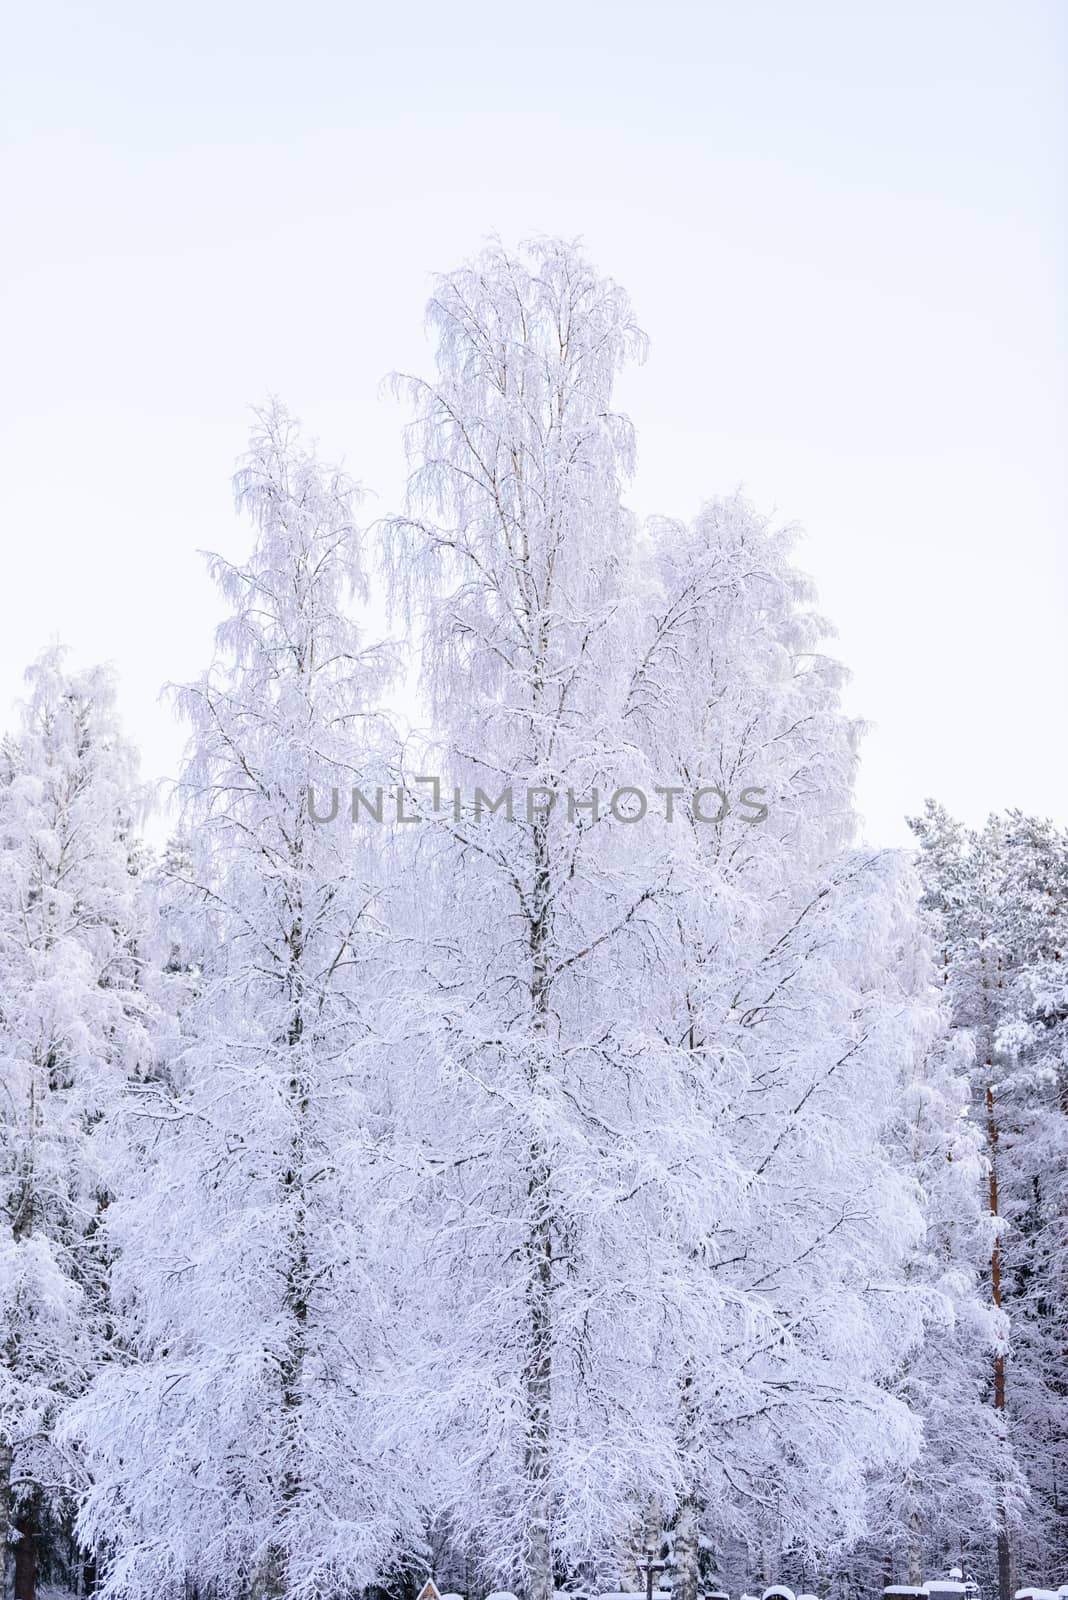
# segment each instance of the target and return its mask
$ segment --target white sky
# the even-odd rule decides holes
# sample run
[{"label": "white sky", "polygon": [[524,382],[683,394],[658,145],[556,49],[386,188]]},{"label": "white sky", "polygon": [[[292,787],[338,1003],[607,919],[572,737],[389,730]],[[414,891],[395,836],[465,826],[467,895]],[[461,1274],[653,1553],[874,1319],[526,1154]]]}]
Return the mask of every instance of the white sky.
[{"label": "white sky", "polygon": [[182,736],[156,697],[163,681],[194,676],[207,662],[218,607],[196,550],[245,547],[229,501],[229,475],[247,429],[245,406],[273,388],[391,509],[401,491],[400,409],[377,388],[391,367],[427,368],[421,316],[431,270],[455,266],[494,228],[510,243],[534,231],[582,234],[596,263],[627,286],[653,343],[649,362],[622,385],[641,442],[635,508],[690,515],[704,497],[742,485],[761,506],[806,524],[801,564],[815,576],[853,678],[849,707],[871,720],[859,800],[875,842],[906,842],[902,816],[933,792],[970,821],[1011,803],[1068,821],[1065,298],[1068,7],[1063,0],[673,0],[363,5],[347,0],[193,0],[164,4],[36,0],[9,13],[0,72],[4,165],[0,419],[0,709],[18,693],[23,666],[55,634],[71,644],[76,663],[111,658],[122,673],[124,710],[150,775],[174,771]]}]

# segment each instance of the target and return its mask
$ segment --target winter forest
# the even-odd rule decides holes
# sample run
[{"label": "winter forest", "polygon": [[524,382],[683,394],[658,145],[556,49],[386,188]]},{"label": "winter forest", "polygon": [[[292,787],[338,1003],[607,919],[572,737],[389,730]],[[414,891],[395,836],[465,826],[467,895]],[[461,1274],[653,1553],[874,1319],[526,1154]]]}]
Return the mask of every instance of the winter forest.
[{"label": "winter forest", "polygon": [[[498,243],[436,282],[427,314],[437,365],[393,380],[406,414],[407,504],[383,517],[274,399],[258,410],[232,486],[249,541],[242,563],[210,557],[219,621],[215,657],[199,680],[168,690],[189,734],[184,768],[163,799],[151,797],[118,719],[110,669],[72,670],[58,644],[38,656],[0,750],[0,1522],[5,1596],[144,1600],[413,1600],[428,1576],[449,1596],[614,1596],[655,1583],[680,1600],[790,1588],[840,1600],[908,1592],[955,1567],[990,1600],[1068,1582],[1068,831],[1017,811],[968,829],[932,799],[906,852],[859,847],[852,794],[864,729],[840,709],[843,677],[788,527],[737,495],[641,523],[625,506],[636,443],[612,384],[646,346],[626,294],[566,241],[541,240],[512,252]],[[148,799],[169,817],[165,848],[144,842]],[[397,710],[415,682],[421,721]]]}]

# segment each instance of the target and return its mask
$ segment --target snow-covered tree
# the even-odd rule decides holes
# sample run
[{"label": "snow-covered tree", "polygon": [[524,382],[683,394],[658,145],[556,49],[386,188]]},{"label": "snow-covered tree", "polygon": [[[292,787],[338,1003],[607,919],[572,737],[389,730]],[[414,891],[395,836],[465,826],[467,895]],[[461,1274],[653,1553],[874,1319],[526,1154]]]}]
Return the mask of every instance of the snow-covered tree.
[{"label": "snow-covered tree", "polygon": [[374,852],[359,850],[344,822],[318,823],[330,792],[379,778],[387,742],[377,706],[390,654],[362,639],[347,606],[365,588],[361,534],[353,519],[359,490],[343,472],[322,466],[280,404],[261,411],[235,482],[236,501],[255,527],[255,547],[245,566],[212,557],[212,573],[232,612],[218,631],[219,660],[201,681],[178,695],[193,732],[182,778],[183,844],[171,850],[171,904],[185,926],[175,939],[188,996],[166,1077],[130,1097],[128,1142],[146,1164],[113,1208],[114,1290],[131,1359],[105,1373],[77,1414],[96,1476],[81,1517],[86,1537],[108,1547],[103,1594],[163,1600],[191,1580],[217,1597],[334,1596],[368,1584],[389,1563],[405,1519],[403,1486],[387,1462],[371,1453],[366,1412],[379,1375],[385,1300],[373,1270],[376,1154],[383,1133],[367,1038],[379,929]]},{"label": "snow-covered tree", "polygon": [[837,707],[840,671],[816,650],[822,630],[779,536],[739,501],[709,508],[692,530],[663,523],[641,544],[618,498],[633,443],[610,405],[615,369],[641,348],[626,299],[571,247],[551,240],[510,255],[497,245],[438,284],[428,315],[439,342],[436,380],[413,383],[411,512],[394,526],[394,576],[423,631],[426,682],[442,745],[443,785],[418,844],[422,933],[393,1038],[413,1074],[408,1153],[428,1303],[450,1307],[413,1342],[405,1413],[422,1415],[434,1471],[428,1506],[478,1552],[493,1579],[517,1578],[529,1600],[547,1600],[557,1571],[608,1577],[639,1526],[673,1517],[684,1592],[694,1592],[699,1521],[723,1540],[812,1549],[863,1531],[864,1468],[917,1450],[917,1430],[886,1384],[901,1351],[921,1338],[924,1303],[904,1284],[903,1267],[923,1228],[919,1193],[880,1142],[893,1120],[902,1063],[921,1058],[934,1024],[921,967],[908,955],[915,924],[911,881],[896,860],[849,851],[856,731]]},{"label": "snow-covered tree", "polygon": [[17,1600],[33,1600],[39,1575],[75,1556],[68,1536],[73,1497],[84,1481],[80,1463],[58,1434],[66,1409],[108,1360],[109,1314],[102,1221],[109,1201],[109,1185],[95,1133],[112,1107],[145,1069],[151,1054],[151,1013],[139,972],[143,912],[139,895],[139,854],[131,831],[139,804],[133,753],[119,733],[112,676],[103,668],[71,673],[56,646],[31,667],[20,725],[4,745],[0,786],[0,1432],[0,1532],[5,1558],[12,1552]]},{"label": "snow-covered tree", "polygon": [[[626,756],[618,708],[615,618],[632,526],[620,503],[621,480],[634,459],[630,426],[611,409],[616,370],[644,348],[625,295],[569,245],[545,240],[512,255],[498,245],[438,283],[427,316],[438,341],[437,377],[407,384],[416,407],[409,516],[393,525],[393,579],[422,628],[424,677],[440,743],[441,801],[418,843],[424,924],[409,997],[396,1025],[396,1051],[412,1063],[411,1144],[422,1151],[424,1181],[412,1187],[426,1248],[416,1270],[429,1306],[447,1307],[428,1329],[405,1412],[422,1416],[434,1463],[430,1508],[457,1530],[494,1579],[520,1582],[528,1600],[549,1600],[557,1561],[573,1565],[621,1544],[634,1508],[670,1475],[670,1425],[641,1390],[656,1333],[644,1310],[663,1134],[671,1110],[653,1060],[635,1048],[621,950],[638,950],[657,863],[613,857],[606,814]],[[569,805],[597,790],[605,816]]]},{"label": "snow-covered tree", "polygon": [[842,669],[819,649],[828,628],[812,610],[811,585],[790,565],[794,530],[773,528],[742,499],[709,504],[691,527],[665,521],[653,527],[646,617],[625,716],[654,781],[679,795],[677,820],[663,827],[673,866],[662,936],[665,958],[644,1004],[659,1030],[660,1081],[684,1086],[691,1103],[672,1118],[674,1151],[688,1177],[684,1205],[658,1240],[665,1314],[656,1376],[674,1378],[680,1496],[674,1518],[675,1593],[689,1600],[698,1592],[698,1546],[708,1544],[728,1565],[738,1548],[765,1578],[857,1539],[865,1527],[865,1473],[915,1455],[917,1430],[887,1381],[901,1353],[918,1345],[924,1305],[905,1278],[905,1265],[922,1232],[922,1194],[894,1157],[889,1135],[900,1113],[901,1072],[916,1070],[939,1027],[918,942],[912,879],[897,857],[851,848],[857,728],[839,709]]},{"label": "snow-covered tree", "polygon": [[403,1600],[430,1567],[470,1594],[506,1583],[528,1600],[633,1587],[646,1545],[672,1551],[674,1600],[780,1580],[841,1597],[996,1548],[1001,1596],[1068,1556],[1068,1295],[1068,838],[1016,812],[970,834],[933,805],[916,827],[924,898],[905,854],[856,847],[853,793],[859,738],[794,539],[737,496],[640,528],[621,501],[636,442],[612,401],[617,372],[645,351],[627,296],[571,243],[542,239],[511,253],[497,242],[434,286],[435,377],[397,380],[412,405],[408,508],[384,529],[389,585],[420,646],[430,730],[401,748],[381,707],[396,661],[355,622],[369,594],[357,485],[318,459],[280,403],[260,411],[233,487],[255,533],[248,562],[209,561],[227,610],[211,670],[176,696],[191,729],[175,838],[148,871],[132,838],[133,762],[117,731],[107,674],[68,675],[56,651],[37,663],[20,729],[0,747],[0,1543],[15,1554],[15,1600],[35,1600],[38,1552],[87,1550],[102,1600],[345,1600],[368,1590]]},{"label": "snow-covered tree", "polygon": [[915,1460],[893,1461],[870,1481],[863,1546],[850,1554],[849,1569],[869,1590],[886,1582],[919,1584],[931,1574],[959,1564],[986,1573],[999,1526],[1001,1503],[1020,1504],[1023,1489],[1004,1422],[989,1406],[989,1377],[996,1355],[1006,1347],[1008,1319],[991,1304],[984,1280],[994,1234],[983,1204],[985,1173],[981,1129],[969,1116],[970,1042],[960,1034],[937,1040],[924,1058],[902,1077],[898,1118],[890,1133],[904,1168],[913,1174],[922,1191],[927,1228],[907,1267],[909,1283],[926,1298],[923,1344],[904,1353],[891,1388],[923,1425],[923,1447]]},{"label": "snow-covered tree", "polygon": [[[1000,1488],[997,1580],[1002,1600],[1021,1582],[1066,1557],[1065,1485],[1068,1480],[1068,1329],[1065,1324],[1065,1195],[1068,1152],[1065,1117],[1068,1052],[1068,838],[1051,824],[1016,813],[990,818],[981,830],[967,830],[931,801],[913,827],[920,842],[920,865],[940,955],[942,975],[955,1026],[969,1037],[973,1049],[972,1096],[986,1154],[985,1196],[993,1235],[986,1277],[990,1300],[1009,1314],[1009,1345],[993,1357],[988,1386],[989,1402],[1006,1424],[1013,1452]],[[1030,1493],[1023,1504],[1013,1474],[1021,1472]]]}]

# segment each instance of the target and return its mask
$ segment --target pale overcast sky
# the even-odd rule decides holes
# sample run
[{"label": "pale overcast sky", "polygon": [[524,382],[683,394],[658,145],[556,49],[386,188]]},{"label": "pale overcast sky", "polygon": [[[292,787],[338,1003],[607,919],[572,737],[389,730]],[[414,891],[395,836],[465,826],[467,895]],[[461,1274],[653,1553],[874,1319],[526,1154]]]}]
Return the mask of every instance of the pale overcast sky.
[{"label": "pale overcast sky", "polygon": [[874,842],[905,843],[903,816],[932,792],[971,821],[1012,803],[1068,821],[1066,556],[1065,78],[1068,7],[1063,0],[710,0],[694,4],[540,0],[536,5],[187,0],[182,5],[36,2],[9,14],[0,77],[4,162],[0,703],[6,712],[27,661],[58,634],[80,663],[111,658],[123,677],[123,706],[150,775],[174,771],[182,738],[156,697],[163,680],[194,676],[208,660],[217,605],[196,550],[245,547],[230,508],[229,475],[247,429],[246,405],[274,389],[390,510],[401,494],[400,409],[378,389],[389,368],[428,366],[421,320],[430,271],[456,266],[493,229],[511,243],[535,231],[582,235],[596,263],[627,286],[652,343],[649,364],[625,379],[621,400],[639,428],[640,468],[630,499],[638,510],[691,515],[703,498],[742,485],[757,503],[807,527],[800,563],[814,575],[853,677],[849,707],[877,724],[868,739],[859,800]]}]

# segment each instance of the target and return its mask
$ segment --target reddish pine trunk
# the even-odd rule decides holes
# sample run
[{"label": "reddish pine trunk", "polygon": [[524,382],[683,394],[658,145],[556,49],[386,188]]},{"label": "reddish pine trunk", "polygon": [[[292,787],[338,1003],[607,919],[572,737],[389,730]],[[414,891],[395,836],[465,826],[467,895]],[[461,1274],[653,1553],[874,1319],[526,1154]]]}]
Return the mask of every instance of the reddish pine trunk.
[{"label": "reddish pine trunk", "polygon": [[[995,1113],[993,1087],[988,1080],[986,1091],[987,1130],[990,1166],[989,1185],[989,1203],[991,1216],[996,1219],[999,1215],[998,1175],[997,1170],[998,1129]],[[999,1507],[1002,1523],[997,1538],[999,1600],[1012,1600],[1011,1561],[1008,1533],[1005,1524],[1005,1508]],[[1002,1302],[1000,1244],[995,1238],[991,1260],[991,1280],[993,1303],[1000,1309]],[[1005,1357],[1000,1354],[995,1357],[994,1382],[994,1405],[996,1410],[1005,1411]]]}]

